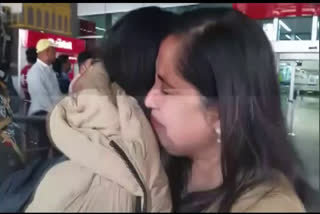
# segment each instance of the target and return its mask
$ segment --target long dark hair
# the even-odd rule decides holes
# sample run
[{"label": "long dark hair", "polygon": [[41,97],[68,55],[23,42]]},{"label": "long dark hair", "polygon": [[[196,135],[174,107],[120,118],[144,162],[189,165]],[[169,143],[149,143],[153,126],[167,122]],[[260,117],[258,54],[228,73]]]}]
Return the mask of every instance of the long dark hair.
[{"label": "long dark hair", "polygon": [[[207,99],[208,103],[218,103],[219,114],[221,127],[223,184],[218,188],[220,193],[219,210],[226,212],[231,211],[232,206],[239,197],[247,190],[263,182],[272,178],[274,169],[284,174],[295,187],[300,198],[304,201],[304,192],[301,188],[300,164],[293,146],[290,142],[283,115],[280,105],[280,93],[273,52],[270,44],[265,34],[256,22],[237,11],[229,10],[224,13],[217,20],[213,22],[206,18],[196,23],[194,19],[190,25],[186,24],[178,26],[175,34],[182,37],[183,45],[178,68],[186,80],[192,83]],[[191,161],[186,158],[169,157],[166,167],[172,192],[174,209],[180,206],[182,190],[188,181],[187,177],[190,170]]]},{"label": "long dark hair", "polygon": [[129,95],[137,97],[138,96],[143,98],[151,88],[154,82],[155,70],[155,63],[160,43],[171,31],[176,15],[170,12],[164,11],[157,7],[145,7],[131,11],[116,22],[108,32],[103,44],[103,59],[108,73],[109,73],[111,80],[117,82]]},{"label": "long dark hair", "polygon": [[85,61],[89,59],[94,57],[92,53],[88,51],[84,51],[80,53],[77,58],[79,68],[82,66]]}]

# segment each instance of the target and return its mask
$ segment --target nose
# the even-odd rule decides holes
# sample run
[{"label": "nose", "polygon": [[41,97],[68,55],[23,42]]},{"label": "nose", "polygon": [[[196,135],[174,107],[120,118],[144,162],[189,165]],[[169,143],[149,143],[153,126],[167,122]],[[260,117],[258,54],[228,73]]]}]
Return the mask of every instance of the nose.
[{"label": "nose", "polygon": [[159,95],[159,89],[157,89],[153,86],[148,93],[146,97],[144,103],[145,101],[145,105],[147,108],[154,109],[158,107],[157,104],[157,98]]}]

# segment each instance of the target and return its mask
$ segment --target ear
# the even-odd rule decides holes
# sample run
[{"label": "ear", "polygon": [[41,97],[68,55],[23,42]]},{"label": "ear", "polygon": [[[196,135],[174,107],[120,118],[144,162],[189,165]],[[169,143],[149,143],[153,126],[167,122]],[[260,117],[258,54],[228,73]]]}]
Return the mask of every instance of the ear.
[{"label": "ear", "polygon": [[207,118],[206,116],[208,123],[208,124],[213,130],[220,129],[220,121],[219,112],[217,107],[211,107],[208,109]]},{"label": "ear", "polygon": [[218,119],[214,125],[215,131],[218,132],[216,133],[220,135],[221,133],[220,123],[220,119]]}]

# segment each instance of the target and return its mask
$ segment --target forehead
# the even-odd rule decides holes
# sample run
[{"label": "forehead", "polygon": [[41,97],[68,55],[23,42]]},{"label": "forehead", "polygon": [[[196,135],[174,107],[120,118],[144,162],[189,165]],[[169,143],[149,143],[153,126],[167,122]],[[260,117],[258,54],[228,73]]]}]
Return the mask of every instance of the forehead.
[{"label": "forehead", "polygon": [[157,60],[156,71],[157,75],[159,75],[168,83],[176,88],[183,89],[188,89],[187,93],[189,93],[189,89],[195,89],[192,84],[185,80],[182,74],[180,73],[178,65],[181,54],[183,50],[182,43],[183,45],[183,40],[182,36],[168,36],[162,43],[160,47],[158,56]]},{"label": "forehead", "polygon": [[170,35],[161,43],[157,59],[156,64],[157,73],[163,75],[164,77],[167,73],[171,71],[176,70],[178,60],[180,55],[181,39],[179,36],[174,35]]}]

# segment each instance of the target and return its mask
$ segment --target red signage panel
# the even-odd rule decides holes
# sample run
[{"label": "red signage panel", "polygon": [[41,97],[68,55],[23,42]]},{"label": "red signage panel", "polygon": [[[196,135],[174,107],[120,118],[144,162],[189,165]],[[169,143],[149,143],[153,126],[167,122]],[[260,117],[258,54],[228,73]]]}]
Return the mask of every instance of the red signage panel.
[{"label": "red signage panel", "polygon": [[315,15],[320,16],[320,3],[233,3],[233,8],[241,12],[254,19],[266,19],[278,17],[286,17],[309,16],[313,16]]},{"label": "red signage panel", "polygon": [[36,47],[37,42],[41,39],[47,39],[55,43],[57,52],[60,52],[68,54],[78,54],[85,50],[85,41],[83,40],[63,36],[59,35],[44,33],[35,31],[27,30],[20,30],[20,34],[22,41],[22,45],[27,48],[34,47]]}]

